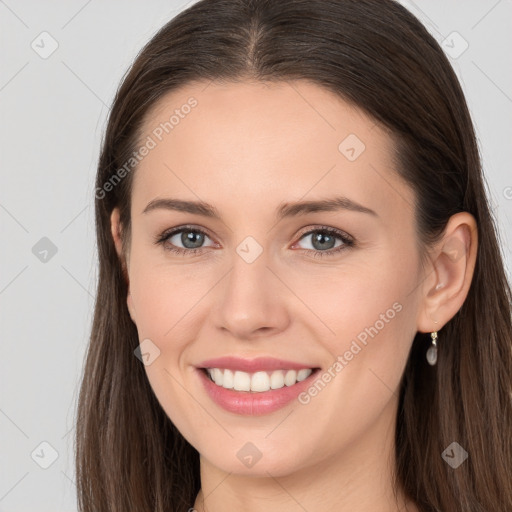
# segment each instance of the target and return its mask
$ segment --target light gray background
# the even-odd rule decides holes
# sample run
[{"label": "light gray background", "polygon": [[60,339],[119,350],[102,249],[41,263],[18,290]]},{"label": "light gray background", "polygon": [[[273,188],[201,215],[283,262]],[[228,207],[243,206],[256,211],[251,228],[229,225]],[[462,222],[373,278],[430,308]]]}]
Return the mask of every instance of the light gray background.
[{"label": "light gray background", "polygon": [[[139,1],[62,0],[51,2],[0,0],[1,65],[0,70],[1,159],[0,218],[2,239],[0,254],[0,309],[1,335],[0,382],[0,511],[75,511],[76,492],[73,459],[73,425],[79,381],[92,318],[97,270],[94,225],[94,178],[102,133],[117,84],[138,51],[163,24],[192,2],[155,0]],[[401,1],[424,22],[438,42],[447,41],[446,50],[458,55],[467,41],[468,49],[451,60],[466,93],[478,134],[492,206],[501,232],[503,253],[509,270],[512,266],[512,182],[511,161],[512,67],[510,63],[512,4],[510,0],[451,1],[441,0]],[[58,248],[55,255],[48,254],[44,263],[31,250],[45,236]],[[45,60],[31,48],[31,44],[50,49],[50,41],[38,36],[45,30],[58,42],[58,49]],[[41,442],[48,442],[59,456],[46,470],[38,464],[51,462],[52,451]]]}]

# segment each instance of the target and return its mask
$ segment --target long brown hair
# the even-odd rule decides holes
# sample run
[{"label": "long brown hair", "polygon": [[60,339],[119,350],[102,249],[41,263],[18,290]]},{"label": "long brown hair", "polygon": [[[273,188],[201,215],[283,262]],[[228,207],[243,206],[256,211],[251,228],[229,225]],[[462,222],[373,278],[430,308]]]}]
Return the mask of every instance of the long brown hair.
[{"label": "long brown hair", "polygon": [[[396,143],[397,171],[415,192],[415,217],[421,253],[440,237],[451,215],[466,210],[476,218],[479,239],[476,267],[468,296],[458,313],[441,329],[438,366],[426,365],[427,334],[416,333],[401,383],[396,433],[396,483],[423,512],[483,512],[512,510],[512,351],[511,294],[484,185],[478,148],[469,111],[456,75],[436,41],[410,12],[393,0],[201,0],[168,22],[140,52],[117,92],[102,145],[96,181],[96,217],[99,275],[93,324],[79,396],[76,429],[76,467],[79,510],[83,512],[160,512],[185,511],[192,507],[200,486],[198,453],[176,429],[159,404],[149,384],[141,361],[133,354],[140,341],[126,306],[127,284],[123,260],[117,256],[110,230],[110,213],[119,206],[124,235],[129,236],[131,184],[136,167],[118,173],[134,153],[145,114],[165,93],[195,81],[279,81],[305,79],[333,91],[390,130]],[[469,458],[455,470],[440,455],[454,441],[468,452]]]}]

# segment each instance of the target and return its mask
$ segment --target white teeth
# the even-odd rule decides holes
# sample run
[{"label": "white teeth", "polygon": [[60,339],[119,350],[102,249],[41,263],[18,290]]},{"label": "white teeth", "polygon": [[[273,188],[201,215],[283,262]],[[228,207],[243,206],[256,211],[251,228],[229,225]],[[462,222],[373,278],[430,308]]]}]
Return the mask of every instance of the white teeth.
[{"label": "white teeth", "polygon": [[224,374],[221,369],[215,368],[213,370],[213,376],[212,374],[213,379],[217,385],[222,386],[224,378],[223,379]]},{"label": "white teeth", "polygon": [[294,370],[288,370],[284,378],[284,382],[286,386],[290,386],[296,383],[297,372]]},{"label": "white teeth", "polygon": [[233,372],[230,370],[224,370],[223,375],[223,379],[222,386],[227,389],[232,389],[234,386],[234,379]]},{"label": "white teeth", "polygon": [[233,388],[238,391],[250,391],[251,385],[251,377],[248,373],[240,371],[235,371],[234,375],[233,384]]},{"label": "white teeth", "polygon": [[307,378],[314,371],[310,368],[305,368],[298,371],[294,370],[276,370],[271,372],[259,371],[252,374],[247,372],[216,368],[208,368],[207,371],[210,376],[212,381],[217,385],[229,389],[233,389],[238,391],[264,392],[273,389],[279,389],[285,386],[292,386],[298,382]]},{"label": "white teeth", "polygon": [[301,381],[307,378],[312,372],[312,370],[310,369],[302,369],[297,372],[297,381]]},{"label": "white teeth", "polygon": [[284,385],[284,375],[283,371],[275,371],[271,373],[270,382],[270,388],[273,389],[279,389],[283,387]]},{"label": "white teeth", "polygon": [[260,371],[253,374],[251,378],[251,383],[250,387],[251,391],[261,392],[264,391],[268,391],[270,388],[270,378],[268,374],[264,371]]}]

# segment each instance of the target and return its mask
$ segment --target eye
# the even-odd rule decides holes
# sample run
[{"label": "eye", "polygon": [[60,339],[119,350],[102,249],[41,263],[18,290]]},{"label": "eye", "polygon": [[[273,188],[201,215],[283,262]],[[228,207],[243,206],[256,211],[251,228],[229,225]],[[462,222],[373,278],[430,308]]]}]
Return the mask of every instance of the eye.
[{"label": "eye", "polygon": [[[182,255],[191,255],[201,251],[205,247],[201,247],[204,242],[205,238],[209,238],[206,232],[200,229],[193,227],[182,226],[168,231],[167,231],[157,237],[155,243],[163,245],[166,250]],[[182,243],[183,247],[177,245]]]},{"label": "eye", "polygon": [[[355,245],[354,239],[349,235],[337,229],[325,226],[322,226],[302,234],[299,241],[311,237],[310,248],[303,249],[308,253],[312,253],[312,257],[321,257],[334,255]],[[207,246],[203,246],[205,239],[210,238],[206,232],[194,226],[182,226],[164,232],[155,239],[155,243],[163,245],[166,250],[181,255],[193,255],[203,250]],[[214,247],[215,243],[209,246]],[[336,246],[337,240],[340,241]],[[178,244],[182,244],[181,248]]]},{"label": "eye", "polygon": [[[304,233],[301,237],[299,241],[310,237],[311,242],[309,243],[310,247],[305,252],[313,252],[312,256],[317,257],[332,256],[355,245],[354,239],[346,233],[334,228],[323,226]],[[340,243],[336,245],[338,239]]]}]

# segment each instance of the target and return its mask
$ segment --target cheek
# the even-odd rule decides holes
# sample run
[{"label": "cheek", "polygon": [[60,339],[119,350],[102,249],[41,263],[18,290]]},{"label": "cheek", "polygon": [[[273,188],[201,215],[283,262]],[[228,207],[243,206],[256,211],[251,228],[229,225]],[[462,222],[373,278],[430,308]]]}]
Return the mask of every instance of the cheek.
[{"label": "cheek", "polygon": [[[321,339],[325,349],[332,357],[331,362],[320,377],[325,384],[315,381],[301,398],[301,403],[310,417],[317,418],[317,422],[331,425],[332,443],[326,447],[327,452],[336,443],[349,445],[364,431],[376,423],[383,410],[388,410],[388,404],[398,397],[398,389],[415,331],[415,311],[414,294],[409,294],[414,273],[403,271],[388,275],[386,279],[380,273],[353,274],[330,284],[324,289],[330,293],[311,297],[311,307],[323,312],[322,320],[335,332],[330,335],[328,331]],[[321,297],[330,297],[323,300],[324,308],[319,308]]]},{"label": "cheek", "polygon": [[162,408],[170,419],[191,444],[196,445],[201,440],[200,432],[212,427],[207,417],[190,392],[189,388],[191,367],[186,365],[190,340],[197,338],[194,328],[199,329],[201,324],[195,316],[201,309],[194,307],[205,292],[205,282],[192,274],[192,266],[174,266],[158,264],[148,264],[148,259],[132,257],[130,272],[130,292],[136,315],[136,324],[140,342],[145,344],[147,339],[152,342],[147,345],[154,354],[151,364],[145,365],[145,371],[151,387]]},{"label": "cheek", "polygon": [[358,262],[352,265],[342,265],[339,269],[327,267],[313,272],[297,272],[293,277],[294,291],[317,316],[317,331],[325,334],[324,339],[329,341],[333,348],[342,348],[347,340],[356,338],[363,342],[377,335],[376,330],[383,335],[385,331],[397,331],[412,321],[414,307],[409,307],[415,296],[412,292],[416,285],[416,272],[413,260],[398,267],[391,257],[387,259],[380,257],[374,261]]},{"label": "cheek", "polygon": [[[377,411],[389,398],[391,391],[397,389],[416,330],[416,294],[411,293],[417,284],[416,263],[412,257],[397,267],[395,259],[391,253],[387,256],[380,253],[378,260],[352,265],[341,272],[335,272],[329,268],[323,277],[319,274],[308,277],[298,295],[307,296],[310,309],[316,312],[323,322],[316,321],[316,332],[325,334],[319,338],[332,359],[340,357],[339,364],[331,371],[336,376],[332,381],[333,401],[337,394],[344,394],[343,390],[352,389],[350,396],[346,395],[343,400],[349,409],[357,410],[361,403],[374,404]],[[361,411],[362,417],[367,412]]]},{"label": "cheek", "polygon": [[190,324],[190,319],[194,314],[195,307],[208,288],[213,286],[215,276],[200,276],[195,265],[172,264],[152,261],[142,255],[132,258],[130,273],[130,292],[136,316],[136,322],[140,336],[151,337],[162,340],[176,338],[176,333],[185,325]]}]

